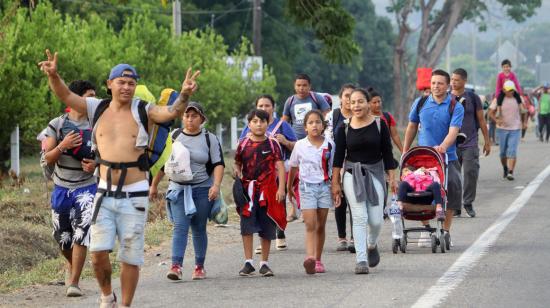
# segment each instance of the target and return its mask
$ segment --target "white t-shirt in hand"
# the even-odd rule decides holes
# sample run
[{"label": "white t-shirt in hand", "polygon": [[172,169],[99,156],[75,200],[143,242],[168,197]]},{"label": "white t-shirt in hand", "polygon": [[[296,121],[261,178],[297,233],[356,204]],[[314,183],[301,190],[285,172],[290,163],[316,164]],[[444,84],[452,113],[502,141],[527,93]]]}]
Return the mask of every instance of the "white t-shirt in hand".
[{"label": "white t-shirt in hand", "polygon": [[311,143],[307,137],[296,142],[289,161],[289,165],[292,167],[299,167],[299,175],[300,181],[314,184],[323,182],[329,180],[332,174],[332,168],[335,144],[329,138],[325,137],[323,144],[318,148]]}]

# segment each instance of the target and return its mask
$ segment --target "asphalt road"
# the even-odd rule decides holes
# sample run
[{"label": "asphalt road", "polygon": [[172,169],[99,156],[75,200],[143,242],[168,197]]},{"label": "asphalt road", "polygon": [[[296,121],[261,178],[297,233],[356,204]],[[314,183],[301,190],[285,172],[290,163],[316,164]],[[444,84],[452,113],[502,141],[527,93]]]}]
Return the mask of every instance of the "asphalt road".
[{"label": "asphalt road", "polygon": [[[276,276],[270,278],[258,277],[244,278],[237,276],[243,261],[242,247],[237,227],[217,229],[211,235],[206,264],[207,279],[203,281],[191,281],[192,248],[186,257],[183,281],[174,283],[164,278],[169,265],[160,264],[170,258],[170,245],[161,248],[161,257],[150,256],[142,274],[134,302],[134,307],[252,307],[409,307],[415,304],[419,307],[431,307],[427,297],[438,297],[439,307],[550,307],[550,201],[550,176],[543,180],[523,207],[517,208],[517,216],[502,215],[539,173],[550,165],[550,145],[537,142],[532,135],[520,145],[518,165],[515,172],[516,181],[503,180],[496,146],[492,148],[493,152],[489,157],[481,159],[481,171],[475,208],[478,214],[476,218],[455,218],[451,233],[454,245],[450,251],[444,254],[410,244],[407,253],[391,253],[391,223],[386,222],[380,239],[381,263],[367,275],[354,275],[355,255],[345,252],[336,252],[336,229],[332,212],[327,225],[327,240],[323,259],[327,270],[326,274],[305,275],[302,265],[304,254],[303,243],[304,227],[301,222],[290,223],[287,233],[289,250],[273,252],[269,262]],[[63,297],[64,287],[40,293],[40,288],[34,288],[41,297],[33,297],[32,292],[22,291],[28,299],[20,301],[9,296],[1,300],[0,304],[8,306],[75,307],[97,307],[98,290],[93,280],[82,283],[86,296],[77,300]],[[513,217],[492,242],[476,241],[492,224]],[[484,252],[469,254],[464,252],[481,247]],[[120,293],[117,281],[114,290]],[[459,269],[450,273],[449,268]],[[485,234],[491,236],[492,229]]]}]

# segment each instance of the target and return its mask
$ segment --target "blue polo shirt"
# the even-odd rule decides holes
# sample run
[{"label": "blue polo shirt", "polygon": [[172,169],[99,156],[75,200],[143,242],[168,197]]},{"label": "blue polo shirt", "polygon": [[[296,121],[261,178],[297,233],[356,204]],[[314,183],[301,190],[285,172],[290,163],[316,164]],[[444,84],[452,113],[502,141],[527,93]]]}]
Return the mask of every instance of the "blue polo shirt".
[{"label": "blue polo shirt", "polygon": [[[449,127],[454,127],[461,128],[464,115],[464,107],[459,103],[456,104],[451,118],[449,110],[452,95],[448,94],[444,101],[440,104],[436,103],[431,94],[427,99],[422,108],[419,115],[417,115],[416,108],[420,99],[419,97],[414,102],[409,115],[409,121],[411,122],[420,124],[419,130],[418,145],[421,146],[429,146],[431,147],[439,145],[443,142],[449,131]],[[457,160],[456,145],[454,144],[447,149],[449,161]]]}]

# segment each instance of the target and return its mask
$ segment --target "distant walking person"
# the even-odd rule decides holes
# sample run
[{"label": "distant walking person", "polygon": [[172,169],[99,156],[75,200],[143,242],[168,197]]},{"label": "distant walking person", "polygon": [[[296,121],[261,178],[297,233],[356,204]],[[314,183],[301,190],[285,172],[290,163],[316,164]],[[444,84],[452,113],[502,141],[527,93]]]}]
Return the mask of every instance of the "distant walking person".
[{"label": "distant walking person", "polygon": [[[481,129],[484,138],[483,153],[485,156],[489,155],[491,148],[491,144],[480,98],[473,92],[465,90],[465,85],[467,81],[467,71],[461,68],[457,68],[452,74],[451,79],[451,93],[457,97],[457,101],[463,105],[464,109],[464,116],[460,132],[466,135],[466,140],[457,146],[457,152],[458,158],[463,174],[463,206],[468,216],[475,217],[476,213],[473,206],[475,200],[480,166],[479,161],[478,130]],[[461,216],[461,209],[455,210],[455,216]]]},{"label": "distant walking person", "polygon": [[514,171],[517,160],[517,152],[521,135],[521,130],[522,126],[521,119],[521,109],[515,97],[517,93],[515,85],[512,81],[506,81],[502,90],[504,94],[502,105],[501,114],[497,116],[498,110],[497,101],[494,99],[490,106],[489,116],[496,122],[500,149],[500,158],[503,169],[503,177],[511,181],[514,180]]},{"label": "distant walking person", "polygon": [[[538,116],[538,121],[539,139],[542,143],[544,137],[545,142],[549,143],[550,131],[550,94],[549,90],[550,86],[547,81],[543,86],[538,88],[534,90],[535,95],[538,100],[538,110],[537,108]],[[546,134],[544,135],[543,133],[546,129]]]}]

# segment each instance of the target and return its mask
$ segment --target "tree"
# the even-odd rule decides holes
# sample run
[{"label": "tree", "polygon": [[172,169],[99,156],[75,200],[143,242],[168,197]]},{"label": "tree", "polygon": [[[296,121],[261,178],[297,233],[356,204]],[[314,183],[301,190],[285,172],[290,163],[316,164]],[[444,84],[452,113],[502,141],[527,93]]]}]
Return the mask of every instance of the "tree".
[{"label": "tree", "polygon": [[[396,103],[401,124],[405,124],[410,105],[415,96],[416,67],[434,67],[437,63],[453,32],[459,24],[466,20],[477,23],[480,30],[484,30],[486,26],[484,17],[490,9],[483,0],[466,0],[462,1],[446,0],[442,2],[435,0],[392,0],[388,11],[394,13],[398,29],[398,33],[394,48],[393,67],[394,77],[394,92],[396,99]],[[506,10],[507,15],[517,22],[521,22],[534,14],[536,8],[540,7],[542,0],[527,0],[523,1],[497,0]],[[416,59],[412,62],[406,51],[405,47],[410,35],[414,30],[409,23],[409,18],[412,12],[419,12],[421,16],[420,32],[416,50]],[[407,82],[405,100],[403,100],[403,81]]]},{"label": "tree", "polygon": [[307,27],[313,29],[316,38],[322,42],[321,54],[332,63],[348,64],[352,62],[354,56],[358,55],[361,51],[353,39],[353,32],[355,20],[346,10],[342,8],[340,1],[334,0],[318,0],[314,1],[308,0],[287,0],[287,8],[290,14],[296,23]]},{"label": "tree", "polygon": [[106,92],[103,86],[111,67],[122,62],[135,65],[141,77],[139,83],[145,83],[156,96],[165,87],[179,89],[184,73],[189,66],[202,71],[199,82],[200,90],[192,97],[204,105],[210,123],[227,123],[230,117],[248,107],[253,98],[261,93],[274,91],[275,79],[269,67],[263,68],[263,80],[257,81],[252,78],[252,66],[243,77],[242,66],[227,64],[227,57],[231,56],[240,64],[246,56],[251,54],[250,43],[244,40],[230,52],[222,37],[210,30],[185,32],[181,38],[173,39],[170,28],[159,26],[147,11],[134,14],[125,19],[120,32],[116,32],[101,15],[89,14],[85,20],[79,17],[63,16],[46,1],[40,3],[30,12],[26,9],[19,9],[2,30],[0,49],[0,98],[2,105],[0,116],[0,165],[9,160],[9,134],[18,123],[21,129],[23,144],[37,151],[36,135],[46,126],[49,120],[62,112],[61,103],[51,94],[45,77],[35,65],[44,58],[44,49],[59,51],[59,72],[67,82],[77,79],[88,79],[98,87],[98,97],[106,97]]}]

